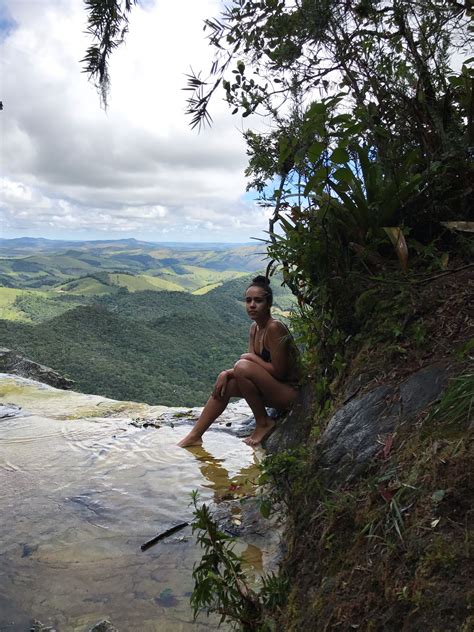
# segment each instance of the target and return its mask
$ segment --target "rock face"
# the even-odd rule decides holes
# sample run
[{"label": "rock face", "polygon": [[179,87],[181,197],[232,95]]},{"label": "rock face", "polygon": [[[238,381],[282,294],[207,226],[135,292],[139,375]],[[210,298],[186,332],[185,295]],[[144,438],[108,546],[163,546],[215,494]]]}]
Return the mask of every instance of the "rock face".
[{"label": "rock face", "polygon": [[313,393],[310,385],[305,385],[302,389],[292,409],[285,418],[277,420],[277,427],[267,440],[263,442],[263,446],[268,453],[272,454],[295,448],[305,443],[309,435],[312,425],[312,420],[308,412],[312,409]]},{"label": "rock face", "polygon": [[[367,467],[371,460],[381,449],[385,438],[396,430],[400,424],[411,423],[420,412],[440,397],[447,384],[448,375],[446,368],[439,366],[429,366],[413,374],[399,385],[381,385],[356,398],[352,399],[344,405],[333,415],[315,447],[316,454],[321,470],[321,475],[333,482],[346,482],[357,476]],[[310,408],[311,396],[308,388],[303,390],[298,401],[292,410],[266,442],[266,451],[273,453],[297,447],[304,444],[308,438],[312,423],[307,412]]]},{"label": "rock face", "polygon": [[71,389],[74,383],[73,381],[62,376],[54,370],[32,361],[13,351],[7,348],[0,348],[0,372],[11,373],[23,377],[36,380],[59,389]]},{"label": "rock face", "polygon": [[443,367],[431,366],[414,373],[400,385],[386,385],[380,386],[351,401],[336,412],[329,422],[317,446],[320,466],[324,469],[329,479],[341,482],[351,480],[363,471],[369,462],[381,449],[384,437],[394,432],[400,424],[411,423],[417,415],[440,396],[447,384],[447,371]]}]

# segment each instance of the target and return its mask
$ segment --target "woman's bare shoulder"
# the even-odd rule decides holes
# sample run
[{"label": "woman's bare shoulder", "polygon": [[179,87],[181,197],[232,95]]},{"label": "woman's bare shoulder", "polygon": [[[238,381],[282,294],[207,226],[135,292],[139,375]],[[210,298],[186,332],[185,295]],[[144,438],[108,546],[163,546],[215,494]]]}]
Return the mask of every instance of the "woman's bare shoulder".
[{"label": "woman's bare shoulder", "polygon": [[283,336],[288,335],[288,330],[286,326],[280,321],[272,318],[269,322],[267,326],[267,330],[270,335],[279,336]]}]

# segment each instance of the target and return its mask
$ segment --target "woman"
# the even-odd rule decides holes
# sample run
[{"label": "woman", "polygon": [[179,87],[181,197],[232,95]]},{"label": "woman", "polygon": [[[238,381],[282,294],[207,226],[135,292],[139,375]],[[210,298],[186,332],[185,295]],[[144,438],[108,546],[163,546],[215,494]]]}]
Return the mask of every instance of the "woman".
[{"label": "woman", "polygon": [[250,328],[248,353],[243,354],[232,369],[220,372],[211,395],[194,427],[178,444],[183,447],[201,444],[203,434],[225,409],[231,397],[244,397],[255,415],[256,427],[253,433],[244,440],[249,446],[257,446],[272,430],[276,422],[268,416],[265,407],[269,406],[279,409],[287,409],[297,397],[297,373],[295,347],[286,327],[280,322],[272,318],[271,311],[273,296],[269,280],[262,276],[257,276],[246,290],[245,300],[247,313],[253,322]]}]

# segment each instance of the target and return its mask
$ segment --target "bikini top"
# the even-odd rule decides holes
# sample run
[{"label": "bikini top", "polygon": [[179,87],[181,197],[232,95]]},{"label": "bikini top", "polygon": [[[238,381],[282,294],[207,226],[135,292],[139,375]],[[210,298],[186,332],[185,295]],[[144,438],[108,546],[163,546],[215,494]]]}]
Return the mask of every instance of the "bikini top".
[{"label": "bikini top", "polygon": [[255,351],[255,345],[256,329],[254,330],[253,337],[253,343],[254,351],[260,358],[266,362],[271,362],[271,354],[269,350],[264,346],[264,341],[266,332],[266,328],[265,328],[263,333],[262,340],[262,348],[260,352]]},{"label": "bikini top", "polygon": [[[296,387],[298,387],[300,377],[297,359],[298,351],[296,346],[293,341],[289,351],[292,355],[292,359],[291,364],[287,378],[283,380]],[[256,328],[253,333],[253,346],[255,354],[261,358],[266,362],[271,362],[271,352],[264,346],[266,330],[264,330],[261,342],[262,342],[262,348],[260,352],[255,351],[255,346]],[[285,324],[285,328],[288,330]]]},{"label": "bikini top", "polygon": [[262,349],[260,353],[256,352],[256,356],[257,355],[263,360],[266,362],[271,362],[271,355],[269,350],[264,347],[262,347]]}]

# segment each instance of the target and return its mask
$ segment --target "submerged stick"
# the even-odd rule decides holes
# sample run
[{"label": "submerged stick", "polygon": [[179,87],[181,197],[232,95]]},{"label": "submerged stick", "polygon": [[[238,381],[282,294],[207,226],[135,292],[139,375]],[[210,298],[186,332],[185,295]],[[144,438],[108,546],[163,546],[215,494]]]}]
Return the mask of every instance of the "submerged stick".
[{"label": "submerged stick", "polygon": [[141,545],[141,549],[143,552],[161,540],[178,531],[189,525],[189,522],[182,522],[175,526],[170,528],[159,534],[150,540]]}]

